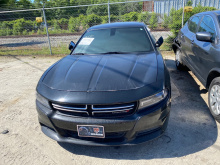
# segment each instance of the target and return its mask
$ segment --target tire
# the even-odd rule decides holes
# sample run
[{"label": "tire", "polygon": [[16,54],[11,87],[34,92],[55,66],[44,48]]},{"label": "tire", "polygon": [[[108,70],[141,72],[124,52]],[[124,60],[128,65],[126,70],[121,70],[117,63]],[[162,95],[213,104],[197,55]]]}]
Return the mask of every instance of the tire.
[{"label": "tire", "polygon": [[186,70],[186,66],[181,62],[181,56],[182,54],[180,50],[178,48],[175,53],[175,60],[176,68],[179,70]]},{"label": "tire", "polygon": [[213,79],[210,85],[208,93],[208,98],[209,108],[212,115],[219,124],[220,122],[220,77],[216,77],[218,78]]}]

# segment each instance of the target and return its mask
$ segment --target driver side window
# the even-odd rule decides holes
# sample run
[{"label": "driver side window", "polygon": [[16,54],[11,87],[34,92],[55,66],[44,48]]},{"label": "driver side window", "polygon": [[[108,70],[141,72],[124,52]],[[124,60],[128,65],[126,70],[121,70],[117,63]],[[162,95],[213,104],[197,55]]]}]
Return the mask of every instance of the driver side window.
[{"label": "driver side window", "polygon": [[212,35],[212,39],[214,40],[216,36],[215,25],[211,17],[209,16],[204,16],[204,17],[199,27],[198,32],[208,32]]},{"label": "driver side window", "polygon": [[189,20],[188,25],[189,30],[194,33],[196,33],[198,22],[199,24],[200,18],[197,16],[193,17],[193,18]]}]

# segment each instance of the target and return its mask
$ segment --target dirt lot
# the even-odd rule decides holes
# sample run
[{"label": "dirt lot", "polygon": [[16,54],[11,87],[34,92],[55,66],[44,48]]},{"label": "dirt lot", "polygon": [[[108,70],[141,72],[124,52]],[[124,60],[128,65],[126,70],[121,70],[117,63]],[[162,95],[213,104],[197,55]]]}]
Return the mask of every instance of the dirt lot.
[{"label": "dirt lot", "polygon": [[[0,57],[0,165],[21,164],[45,164],[88,164],[95,164],[99,165],[106,164],[117,164],[121,165],[126,164],[174,164],[220,164],[220,140],[218,133],[220,130],[220,124],[217,124],[211,116],[207,104],[207,93],[204,88],[190,72],[180,72],[175,69],[173,57],[169,56],[166,57],[166,63],[170,71],[172,83],[172,108],[170,120],[167,130],[164,135],[157,139],[143,144],[129,147],[122,147],[118,148],[110,147],[91,147],[57,143],[47,137],[41,132],[37,117],[37,113],[35,107],[35,89],[38,81],[44,70],[61,57],[19,57],[12,56],[10,57]],[[8,134],[1,134],[5,130],[9,130]]]}]

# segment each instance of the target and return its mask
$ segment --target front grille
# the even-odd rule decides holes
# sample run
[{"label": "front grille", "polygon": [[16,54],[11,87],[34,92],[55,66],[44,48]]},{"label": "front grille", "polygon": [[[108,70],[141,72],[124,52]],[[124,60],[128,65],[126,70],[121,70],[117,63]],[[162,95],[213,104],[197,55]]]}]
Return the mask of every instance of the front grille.
[{"label": "front grille", "polygon": [[110,115],[112,116],[123,115],[127,115],[133,113],[135,109],[136,108],[135,103],[130,103],[126,104],[106,105],[92,105],[92,115],[98,117],[106,116]]},{"label": "front grille", "polygon": [[82,116],[101,117],[108,117],[119,116],[123,116],[132,114],[136,110],[137,104],[137,102],[133,102],[131,103],[116,104],[106,105],[87,105],[69,104],[63,104],[53,103],[51,104],[54,110],[56,110],[60,113],[76,116]]}]

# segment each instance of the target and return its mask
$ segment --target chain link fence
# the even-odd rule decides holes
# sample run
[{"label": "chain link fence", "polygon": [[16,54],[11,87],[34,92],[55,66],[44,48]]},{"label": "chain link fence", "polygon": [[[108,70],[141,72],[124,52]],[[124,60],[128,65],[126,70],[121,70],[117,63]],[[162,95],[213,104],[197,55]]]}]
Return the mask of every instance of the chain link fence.
[{"label": "chain link fence", "polygon": [[[220,4],[219,0],[196,0],[192,1],[186,0],[147,0],[143,1],[134,1],[112,2],[111,1],[99,4],[88,4],[84,3],[77,6],[71,6],[71,4],[58,4],[51,7],[51,4],[45,4],[45,8],[14,10],[4,11],[0,11],[0,55],[50,55],[52,51],[52,55],[61,54],[65,55],[69,53],[68,46],[69,42],[72,41],[76,42],[86,29],[94,25],[112,22],[136,21],[143,22],[148,26],[155,38],[159,38],[162,35],[165,40],[165,42],[161,48],[163,50],[170,50],[170,44],[180,28],[182,27],[182,21],[185,23],[190,16],[199,12],[219,9]],[[193,11],[184,14],[184,20],[183,17],[183,6],[193,6]],[[39,17],[38,22],[36,21],[36,17]]]}]

